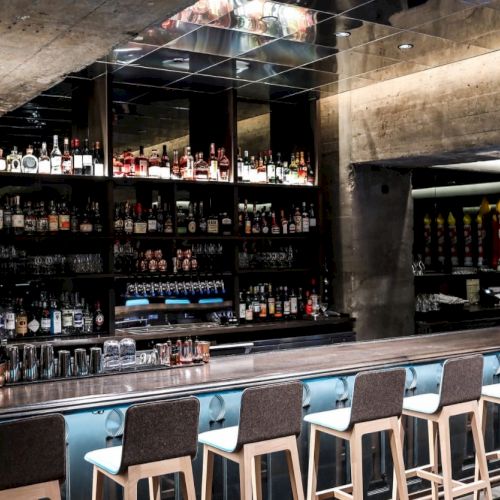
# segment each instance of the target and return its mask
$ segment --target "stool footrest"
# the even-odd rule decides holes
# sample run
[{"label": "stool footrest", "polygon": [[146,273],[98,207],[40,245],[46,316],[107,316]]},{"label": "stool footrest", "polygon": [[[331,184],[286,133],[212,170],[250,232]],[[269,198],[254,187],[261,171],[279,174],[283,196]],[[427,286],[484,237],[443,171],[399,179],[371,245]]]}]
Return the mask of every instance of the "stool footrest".
[{"label": "stool footrest", "polygon": [[316,499],[321,500],[331,498],[337,498],[341,500],[353,500],[353,495],[345,490],[352,490],[352,483],[332,488],[319,491],[316,492]]},{"label": "stool footrest", "polygon": [[486,455],[486,459],[489,460],[495,460],[500,459],[500,450],[494,450],[496,451],[487,452]]},{"label": "stool footrest", "polygon": [[470,483],[461,483],[461,485],[456,487],[452,490],[454,496],[460,496],[480,490],[486,488],[488,485],[489,481],[485,480],[480,480]]}]

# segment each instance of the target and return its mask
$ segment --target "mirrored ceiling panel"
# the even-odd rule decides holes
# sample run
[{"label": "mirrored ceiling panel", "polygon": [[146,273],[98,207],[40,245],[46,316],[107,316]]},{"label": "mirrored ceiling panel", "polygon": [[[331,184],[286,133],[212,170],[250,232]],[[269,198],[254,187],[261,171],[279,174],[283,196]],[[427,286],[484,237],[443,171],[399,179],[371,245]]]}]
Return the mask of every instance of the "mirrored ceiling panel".
[{"label": "mirrored ceiling panel", "polygon": [[338,50],[346,50],[371,41],[386,37],[399,32],[400,30],[386,26],[380,25],[343,16],[338,16],[325,21],[317,25],[302,32],[297,32],[286,39],[335,48]]},{"label": "mirrored ceiling panel", "polygon": [[260,35],[251,34],[205,26],[168,44],[169,48],[205,54],[209,54],[227,57],[234,57],[251,50],[271,42],[273,38]]},{"label": "mirrored ceiling panel", "polygon": [[188,73],[154,69],[131,66],[126,66],[115,72],[113,76],[113,81],[118,83],[123,82],[136,85],[147,86],[163,87],[184,77],[188,76]]},{"label": "mirrored ceiling panel", "polygon": [[240,85],[240,82],[230,79],[196,75],[191,75],[168,86],[177,89],[188,90],[192,91],[210,93],[217,93]]},{"label": "mirrored ceiling panel", "polygon": [[278,86],[274,85],[267,85],[263,83],[254,83],[238,88],[237,93],[238,98],[239,98],[263,101],[271,101],[278,100],[282,98],[300,93],[308,92],[302,89]]},{"label": "mirrored ceiling panel", "polygon": [[135,43],[136,42],[158,46],[162,46],[199,28],[200,25],[167,19],[163,21],[147,28],[134,38]]},{"label": "mirrored ceiling panel", "polygon": [[223,28],[250,33],[261,34],[275,38],[281,38],[296,32],[303,32],[325,19],[330,18],[331,14],[320,13],[316,11],[293,5],[289,5],[277,2],[265,0],[253,0],[232,11],[229,15],[218,19],[211,23],[211,26],[217,26]]},{"label": "mirrored ceiling panel", "polygon": [[246,4],[247,0],[199,0],[192,5],[182,10],[170,19],[177,21],[181,21],[201,25],[209,24],[214,21],[229,15],[234,10]]},{"label": "mirrored ceiling panel", "polygon": [[288,86],[305,89],[308,89],[338,81],[338,75],[333,73],[314,71],[305,69],[297,68],[282,73],[276,76],[266,79],[264,83],[274,84]]},{"label": "mirrored ceiling panel", "polygon": [[147,54],[151,52],[157,48],[155,46],[142,44],[134,42],[129,42],[129,43],[117,46],[110,53],[107,57],[106,61],[111,63],[126,64],[132,63],[143,57]]},{"label": "mirrored ceiling panel", "polygon": [[270,63],[283,65],[291,67],[301,66],[334,54],[336,50],[331,48],[296,42],[282,39],[269,44],[244,54],[240,57],[247,59]]},{"label": "mirrored ceiling panel", "polygon": [[280,3],[290,4],[323,12],[337,15],[345,12],[364,4],[371,3],[372,0],[286,0]]},{"label": "mirrored ceiling panel", "polygon": [[288,69],[289,67],[272,64],[240,59],[230,59],[204,70],[199,74],[204,74],[247,81],[248,82],[253,82],[276,75]]}]

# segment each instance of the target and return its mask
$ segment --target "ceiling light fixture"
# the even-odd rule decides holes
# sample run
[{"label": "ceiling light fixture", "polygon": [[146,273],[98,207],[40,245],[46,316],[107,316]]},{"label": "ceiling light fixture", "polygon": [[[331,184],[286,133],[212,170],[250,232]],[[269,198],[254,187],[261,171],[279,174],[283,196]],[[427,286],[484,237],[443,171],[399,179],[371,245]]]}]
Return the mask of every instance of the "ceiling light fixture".
[{"label": "ceiling light fixture", "polygon": [[135,52],[140,51],[143,49],[140,47],[124,47],[122,48],[117,48],[113,49],[114,52],[118,53]]},{"label": "ceiling light fixture", "polygon": [[351,36],[351,33],[347,31],[340,31],[335,33],[335,36],[339,38],[345,38]]},{"label": "ceiling light fixture", "polygon": [[414,45],[410,43],[403,43],[398,46],[398,48],[401,50],[409,50],[415,47],[414,46]]}]

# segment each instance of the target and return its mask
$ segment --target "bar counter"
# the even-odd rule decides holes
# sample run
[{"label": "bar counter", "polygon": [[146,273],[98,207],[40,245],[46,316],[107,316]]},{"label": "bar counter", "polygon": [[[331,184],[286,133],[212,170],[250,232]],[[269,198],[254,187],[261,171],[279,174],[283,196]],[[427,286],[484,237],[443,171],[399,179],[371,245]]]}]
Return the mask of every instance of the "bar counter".
[{"label": "bar counter", "polygon": [[0,419],[57,411],[69,411],[164,398],[241,388],[264,383],[292,379],[308,379],[357,372],[369,369],[414,363],[426,363],[468,353],[492,353],[500,350],[500,327],[423,336],[413,336],[375,341],[350,343],[262,353],[213,358],[209,364],[190,367],[183,367],[156,371],[111,375],[84,379],[30,384],[0,389]]}]

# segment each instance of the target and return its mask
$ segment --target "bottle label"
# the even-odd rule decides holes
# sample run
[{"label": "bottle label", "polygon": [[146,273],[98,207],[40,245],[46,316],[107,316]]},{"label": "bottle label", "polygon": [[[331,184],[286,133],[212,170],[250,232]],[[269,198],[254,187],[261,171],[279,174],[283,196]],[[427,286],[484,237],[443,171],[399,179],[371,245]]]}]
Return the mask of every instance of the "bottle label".
[{"label": "bottle label", "polygon": [[36,230],[36,219],[33,217],[26,217],[25,220],[25,225],[24,227],[26,232],[30,233],[34,233]]},{"label": "bottle label", "polygon": [[302,232],[309,232],[310,226],[310,222],[309,218],[303,218],[302,221]]},{"label": "bottle label", "polygon": [[259,317],[264,318],[268,317],[267,316],[267,305],[265,302],[261,302],[263,303],[260,303],[260,310]]},{"label": "bottle label", "polygon": [[126,219],[124,225],[124,229],[125,233],[130,234],[132,233],[134,228],[134,224],[132,219]]},{"label": "bottle label", "polygon": [[283,303],[283,314],[286,315],[290,315],[291,311],[291,304],[289,300],[285,300]]},{"label": "bottle label", "polygon": [[94,166],[94,176],[98,176],[99,177],[104,176],[104,164],[100,163],[95,163]]},{"label": "bottle label", "polygon": [[317,222],[315,217],[310,217],[309,222],[310,229],[311,228],[315,228],[317,226]]},{"label": "bottle label", "polygon": [[269,298],[268,301],[268,305],[269,315],[274,315],[275,313],[275,299],[273,298]]},{"label": "bottle label", "polygon": [[4,223],[4,227],[9,228],[13,227],[12,226],[12,213],[9,211],[5,211],[4,214],[3,219]]},{"label": "bottle label", "polygon": [[72,174],[72,163],[71,159],[66,159],[62,161],[62,165],[63,173],[68,174]]},{"label": "bottle label", "polygon": [[298,302],[296,297],[291,297],[290,302],[290,308],[291,314],[297,314],[298,310]]},{"label": "bottle label", "polygon": [[150,232],[157,232],[157,223],[156,219],[148,219],[147,227],[147,231]]},{"label": "bottle label", "polygon": [[50,160],[46,159],[39,161],[39,173],[42,174],[50,174]]},{"label": "bottle label", "polygon": [[246,304],[244,303],[240,303],[239,306],[239,318],[241,319],[245,319],[246,315]]},{"label": "bottle label", "polygon": [[28,328],[30,332],[36,334],[40,328],[40,323],[34,317],[28,324]]},{"label": "bottle label", "polygon": [[149,169],[149,177],[158,178],[162,177],[161,176],[161,171],[159,166],[150,166]]},{"label": "bottle label", "polygon": [[252,307],[249,307],[245,312],[245,320],[248,321],[253,321],[253,311]]},{"label": "bottle label", "polygon": [[22,214],[13,214],[12,217],[12,227],[15,228],[24,228],[24,215]]},{"label": "bottle label", "polygon": [[219,223],[218,219],[214,219],[216,218],[212,219],[208,219],[207,227],[208,231],[208,233],[213,234],[218,234],[219,230]]},{"label": "bottle label", "polygon": [[63,311],[62,316],[62,327],[65,328],[71,328],[73,325],[73,315],[71,311]]},{"label": "bottle label", "polygon": [[6,171],[6,163],[5,159],[1,158],[3,159],[0,159],[0,171]]},{"label": "bottle label", "polygon": [[280,229],[278,225],[273,225],[272,228],[271,233],[277,235],[275,234],[280,234]]},{"label": "bottle label", "polygon": [[74,313],[73,324],[76,329],[82,329],[84,324],[83,319],[83,315],[82,311],[75,311]]},{"label": "bottle label", "polygon": [[45,318],[45,317],[41,319],[41,327],[42,331],[50,331],[51,323],[50,316],[49,318]]},{"label": "bottle label", "polygon": [[295,217],[294,215],[295,227],[295,232],[299,233],[302,232],[302,216],[300,215],[296,215]]},{"label": "bottle label", "polygon": [[79,155],[75,155],[73,160],[74,170],[78,170],[80,174],[83,169],[83,156]]},{"label": "bottle label", "polygon": [[53,232],[58,231],[59,225],[58,215],[52,214],[48,216],[48,220],[49,230]]},{"label": "bottle label", "polygon": [[61,157],[59,156],[55,156],[51,158],[51,173],[61,173]]},{"label": "bottle label", "polygon": [[48,218],[44,217],[40,217],[39,219],[38,217],[36,224],[36,228],[37,232],[43,232],[41,233],[48,231],[49,228],[48,223]]},{"label": "bottle label", "polygon": [[60,215],[59,216],[59,230],[67,231],[70,230],[70,218],[69,214],[62,214]]},{"label": "bottle label", "polygon": [[17,320],[16,329],[16,334],[18,335],[22,335],[22,336],[26,335],[28,331],[27,318],[26,316],[18,316]]},{"label": "bottle label", "polygon": [[139,221],[135,223],[134,224],[134,233],[137,234],[145,234],[147,231],[147,224],[144,222]]},{"label": "bottle label", "polygon": [[92,160],[92,156],[90,155],[83,155],[82,159],[83,165],[84,166],[86,171],[92,171],[93,162]]},{"label": "bottle label", "polygon": [[188,223],[188,227],[187,228],[189,233],[194,234],[196,231],[196,221],[193,220]]},{"label": "bottle label", "polygon": [[10,331],[15,330],[15,313],[11,312],[7,312],[6,314],[5,312],[5,329]]},{"label": "bottle label", "polygon": [[104,323],[104,315],[101,313],[97,313],[94,320],[96,326],[101,327]]},{"label": "bottle label", "polygon": [[80,223],[79,229],[80,227],[80,232],[85,233],[89,233],[93,231],[93,226],[91,223],[85,222],[84,223]]},{"label": "bottle label", "polygon": [[166,222],[164,228],[164,233],[168,234],[172,234],[173,232],[173,226],[171,222]]},{"label": "bottle label", "polygon": [[52,312],[51,325],[51,333],[54,334],[61,334],[62,330],[62,323],[61,312],[59,311],[54,311]]},{"label": "bottle label", "polygon": [[0,230],[3,230],[4,216],[3,209],[0,208]]},{"label": "bottle label", "polygon": [[114,223],[114,228],[115,232],[122,232],[124,229],[124,223],[123,219],[119,218],[120,219],[116,219]]}]

